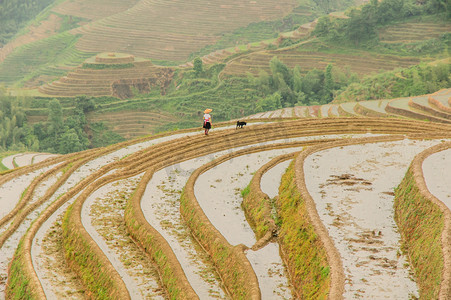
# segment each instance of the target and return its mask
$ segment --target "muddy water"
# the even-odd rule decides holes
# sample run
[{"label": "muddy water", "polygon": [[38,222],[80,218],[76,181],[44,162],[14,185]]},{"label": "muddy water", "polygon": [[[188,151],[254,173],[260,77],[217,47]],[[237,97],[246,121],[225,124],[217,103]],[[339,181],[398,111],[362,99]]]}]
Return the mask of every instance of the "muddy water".
[{"label": "muddy water", "polygon": [[35,154],[32,159],[31,163],[34,164],[38,163],[50,158],[57,156],[56,154],[38,153],[40,154]]},{"label": "muddy water", "polygon": [[[83,292],[84,288],[76,278],[76,274],[67,266],[62,243],[62,235],[61,220],[66,210],[75,200],[81,192],[68,201],[63,205],[53,214],[49,218],[39,229],[32,243],[31,255],[34,268],[46,295],[47,299],[85,299]],[[60,191],[67,188],[63,186]]]},{"label": "muddy water", "polygon": [[205,299],[215,297],[226,299],[225,295],[220,286],[218,281],[211,272],[211,267],[207,262],[206,257],[202,257],[197,254],[194,241],[191,238],[186,228],[182,223],[179,207],[179,201],[180,193],[192,172],[196,168],[209,161],[209,158],[192,160],[175,165],[156,172],[148,184],[145,192],[141,200],[141,206],[147,221],[153,227],[162,235],[169,244],[181,265],[192,287],[201,299]]},{"label": "muddy water", "polygon": [[289,161],[282,162],[276,165],[270,169],[265,173],[263,175],[260,182],[260,186],[261,190],[265,193],[271,198],[277,197],[282,176],[285,172],[292,160],[287,160]]},{"label": "muddy water", "polygon": [[50,166],[21,176],[20,176],[13,179],[7,182],[0,186],[0,219],[9,213],[17,204],[21,198],[21,196],[28,186],[30,185],[34,178],[39,176],[40,174],[49,170],[56,166]]},{"label": "muddy water", "polygon": [[444,203],[447,207],[451,209],[451,148],[446,150],[442,151],[431,155],[424,160],[422,168],[427,187],[430,192],[437,198]]},{"label": "muddy water", "polygon": [[[62,253],[62,249],[58,249],[62,236],[60,225],[60,221],[66,210],[75,200],[83,190],[80,190],[76,196],[69,200],[51,215],[38,230],[34,239],[33,238],[31,253],[33,265],[45,293],[48,299],[56,299],[60,298],[79,299],[83,298],[80,292],[80,284],[76,279],[76,274],[71,271],[65,263],[64,253]],[[94,160],[87,163],[74,172],[68,179],[54,194],[49,200],[49,203],[53,202],[60,196],[67,192],[83,179],[94,171],[99,169],[102,165]]]},{"label": "muddy water", "polygon": [[[232,245],[244,244],[250,248],[256,242],[255,235],[247,221],[241,207],[242,198],[240,193],[249,183],[255,171],[276,156],[301,150],[301,147],[267,151],[236,157],[200,175],[195,185],[195,194],[198,201],[205,213],[212,223]],[[248,250],[246,254],[251,263],[258,278],[263,299],[284,298],[291,298],[287,280],[282,271],[283,266],[276,244],[270,244],[256,252]]]},{"label": "muddy water", "polygon": [[300,118],[305,118],[305,113],[306,107],[302,106],[296,106],[298,107],[294,107],[295,115]]},{"label": "muddy water", "polygon": [[313,154],[306,159],[304,167],[307,187],[316,204],[319,215],[329,232],[342,258],[346,278],[344,298],[368,298],[409,299],[418,296],[418,289],[411,277],[411,272],[400,249],[400,239],[394,219],[393,203],[394,197],[393,191],[403,178],[414,156],[425,149],[438,143],[438,141],[413,141],[406,139],[401,141],[350,146],[331,149]]},{"label": "muddy water", "polygon": [[284,109],[281,117],[284,118],[290,118],[294,116],[294,108],[290,107]]},{"label": "muddy water", "polygon": [[[77,198],[74,197],[54,213],[43,225],[37,233],[32,246],[32,257],[34,266],[46,294],[49,299],[62,297],[66,298],[70,296],[71,299],[79,299],[80,295],[78,285],[79,283],[73,280],[74,274],[60,263],[62,252],[55,250],[57,239],[53,237],[55,230],[58,226],[58,221],[62,216],[67,208]],[[58,196],[63,194],[73,187],[84,178],[101,167],[124,157],[125,156],[145,148],[162,142],[189,135],[200,134],[198,132],[173,135],[135,144],[121,149],[111,153],[92,160],[85,164],[72,174],[69,178],[57,191],[50,201],[54,201]],[[16,180],[8,183],[17,194],[20,195],[17,185],[21,187],[27,187],[32,179],[26,182],[23,180]],[[15,202],[9,210],[6,205],[2,205],[0,209],[0,213],[5,209],[6,213],[15,206]],[[217,130],[234,128],[232,125],[227,127],[223,127]],[[6,195],[6,193],[0,193],[0,200],[2,195]],[[53,238],[54,244],[48,242]],[[4,184],[0,189],[7,188]],[[11,165],[13,158],[10,157]],[[88,230],[92,230],[91,226]]]},{"label": "muddy water", "polygon": [[[202,299],[214,297],[224,298],[226,297],[220,287],[217,280],[211,277],[211,271],[208,263],[202,263],[202,258],[199,258],[193,243],[181,222],[179,210],[179,194],[183,188],[192,172],[204,164],[214,159],[231,152],[227,150],[221,152],[190,160],[168,167],[155,173],[148,185],[141,202],[142,209],[147,220],[155,229],[159,231],[168,242],[180,262],[189,281],[195,291]],[[280,274],[280,265],[276,264],[275,266],[271,265],[265,271],[272,270],[272,274]],[[250,146],[233,149],[237,150],[250,147]],[[255,240],[251,231],[251,239]],[[278,251],[268,251],[278,254]],[[266,266],[266,262],[260,264]],[[262,253],[268,250],[261,250]]]},{"label": "muddy water", "polygon": [[269,243],[269,244],[257,251],[248,250],[246,254],[258,278],[262,299],[293,299],[291,292],[289,283],[287,279],[288,275],[280,258],[279,245],[276,243]]},{"label": "muddy water", "polygon": [[15,155],[11,155],[6,157],[2,159],[2,164],[9,169],[13,169],[14,167],[13,162],[14,158],[21,155],[22,154],[13,154]]},{"label": "muddy water", "polygon": [[13,169],[14,167],[13,161],[15,161],[19,167],[34,164],[42,161],[48,158],[56,156],[54,155],[56,154],[38,153],[21,153],[19,154],[12,155],[5,157],[2,161],[3,165],[4,165],[9,169]]},{"label": "muddy water", "polygon": [[[90,195],[83,206],[82,213],[82,223],[93,239],[106,255],[125,283],[132,299],[164,299],[163,295],[158,295],[159,286],[158,281],[158,275],[152,276],[147,275],[142,263],[133,254],[133,248],[137,249],[133,242],[125,233],[125,224],[123,220],[123,214],[126,201],[129,197],[143,174],[137,176],[105,185]],[[122,230],[117,229],[122,226]]]},{"label": "muddy water", "polygon": [[16,178],[0,186],[0,219],[7,215],[16,206],[20,199],[22,194],[25,190],[28,185],[32,182],[35,177],[39,176],[40,171],[35,171],[37,172],[30,173]]},{"label": "muddy water", "polygon": [[[27,230],[34,219],[45,209],[46,205],[44,204],[32,212],[21,224],[18,228],[6,241],[0,249],[0,299],[4,298],[5,287],[8,275],[8,266],[11,261],[18,246],[20,240]],[[43,182],[36,189],[30,203],[34,202],[44,195],[49,186],[53,184],[58,179],[54,176]],[[24,184],[29,181],[30,183],[33,178],[32,175],[37,175],[38,171],[27,176],[22,176],[15,180],[6,183],[2,188],[6,185],[11,184]],[[2,228],[2,232],[7,229],[8,223]],[[18,190],[19,198],[22,191]],[[23,185],[24,189],[29,183],[27,185]],[[16,190],[17,186],[15,186]],[[23,178],[28,177],[30,178]]]},{"label": "muddy water", "polygon": [[18,166],[25,166],[30,165],[35,154],[31,153],[24,153],[20,155],[18,155],[15,159],[15,161]]},{"label": "muddy water", "polygon": [[[52,234],[53,229],[58,221],[64,214],[68,206],[71,205],[82,191],[78,191],[78,195],[72,198],[55,212],[41,227],[38,231],[33,241],[32,248],[32,258],[34,267],[43,287],[48,299],[67,298],[76,299],[80,299],[80,294],[77,289],[79,283],[73,279],[76,275],[60,264],[59,269],[54,266],[59,263],[59,258],[62,254],[54,249],[55,246],[49,245],[47,241],[49,240],[48,236]],[[63,185],[58,189],[50,200],[53,201],[58,197],[71,189],[82,180],[93,172],[96,171],[104,165],[115,161],[146,146],[145,142],[129,147],[126,150],[122,149],[95,159],[88,162],[75,171]],[[89,210],[83,217],[89,219]],[[97,234],[94,229],[92,234],[88,231],[92,235]],[[86,230],[93,230],[91,226]]]},{"label": "muddy water", "polygon": [[[32,258],[34,267],[46,295],[48,299],[68,298],[73,299],[80,299],[79,283],[73,278],[77,276],[61,262],[61,256],[63,255],[59,249],[56,249],[58,241],[56,241],[52,244],[49,243],[49,236],[54,235],[55,227],[59,227],[57,224],[64,214],[66,210],[75,200],[82,191],[81,189],[77,195],[68,201],[54,213],[48,219],[40,228],[36,234],[32,244]],[[60,188],[55,193],[48,202],[52,202],[78,184],[81,180],[100,168],[105,164],[117,160],[128,153],[121,151],[117,151],[90,161],[76,170]]]}]

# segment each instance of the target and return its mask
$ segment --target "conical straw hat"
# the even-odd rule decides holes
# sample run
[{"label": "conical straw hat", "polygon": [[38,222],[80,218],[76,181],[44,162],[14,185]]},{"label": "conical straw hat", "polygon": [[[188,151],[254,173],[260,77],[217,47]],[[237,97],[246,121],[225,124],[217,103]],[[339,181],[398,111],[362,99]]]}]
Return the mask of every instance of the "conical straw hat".
[{"label": "conical straw hat", "polygon": [[209,113],[213,110],[211,109],[207,109],[203,112],[205,113]]}]

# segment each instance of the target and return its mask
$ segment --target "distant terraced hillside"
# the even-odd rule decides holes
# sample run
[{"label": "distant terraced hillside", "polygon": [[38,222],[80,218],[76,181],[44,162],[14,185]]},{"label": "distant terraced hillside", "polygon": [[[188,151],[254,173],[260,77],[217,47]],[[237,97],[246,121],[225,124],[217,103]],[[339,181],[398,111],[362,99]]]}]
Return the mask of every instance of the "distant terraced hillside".
[{"label": "distant terraced hillside", "polygon": [[154,1],[140,1],[130,9],[73,30],[72,34],[83,34],[76,46],[80,50],[90,52],[102,52],[106,51],[125,52],[140,56],[161,60],[182,61],[186,59],[190,53],[194,52],[209,44],[213,44],[225,33],[254,22],[273,20],[285,16],[293,10],[297,4],[295,0],[285,0],[276,2],[268,0],[246,2],[234,0],[226,3],[217,0],[209,1],[198,0],[189,2],[179,0],[170,2]]},{"label": "distant terraced hillside", "polygon": [[[75,68],[86,59],[101,52],[122,52],[149,59],[156,63],[190,66],[190,56],[200,53],[205,64],[230,61],[222,75],[245,75],[247,71],[256,75],[262,70],[268,70],[268,62],[275,55],[289,66],[300,65],[304,72],[314,68],[322,69],[329,63],[362,74],[367,74],[417,64],[426,58],[374,54],[363,51],[345,50],[341,53],[332,53],[326,49],[320,50],[305,44],[277,50],[263,50],[267,45],[291,38],[297,39],[307,36],[315,24],[313,20],[317,14],[311,4],[294,0],[274,1],[267,0],[242,2],[234,0],[225,4],[218,0],[212,1],[199,0],[186,2],[180,0],[168,2],[149,0],[106,1],[102,0],[74,0],[59,2],[30,27],[30,32],[19,37],[0,50],[0,80],[8,86],[34,88],[53,81]],[[425,41],[451,31],[449,24],[425,18],[380,29],[380,41],[388,43]],[[61,79],[50,88],[44,86],[41,90],[50,95],[75,95],[78,88],[60,83],[67,79]],[[271,22],[284,22],[285,17],[301,16],[306,23],[299,27],[298,21],[286,20],[297,24],[284,33],[271,28]],[[96,91],[89,95],[107,95]],[[66,87],[68,92],[60,93]],[[224,44],[224,49],[216,50]],[[226,35],[229,42],[223,40]]]},{"label": "distant terraced hillside", "polygon": [[119,98],[125,98],[133,96],[132,88],[136,88],[140,92],[148,92],[154,88],[161,89],[163,93],[165,88],[170,82],[174,73],[171,68],[154,66],[149,60],[134,57],[128,54],[114,53],[102,53],[87,60],[81,65],[58,80],[40,87],[39,91],[44,94],[55,96],[74,96],[78,95],[97,96],[115,96]]},{"label": "distant terraced hillside", "polygon": [[316,52],[304,50],[302,44],[296,47],[290,47],[286,49],[260,51],[245,55],[240,56],[230,61],[221,75],[234,75],[243,76],[247,73],[258,75],[262,70],[270,74],[269,62],[275,55],[284,63],[292,69],[296,66],[300,66],[302,71],[306,72],[315,68],[320,69],[324,69],[328,64],[332,64],[341,68],[345,69],[349,68],[351,71],[362,75],[367,74],[376,73],[380,71],[389,70],[401,67],[406,67],[420,63],[420,58],[410,57],[404,57],[389,55],[379,55],[363,51],[353,51],[349,54],[342,54],[323,52]]},{"label": "distant terraced hillside", "polygon": [[[277,20],[291,13],[298,14],[311,14],[309,5],[299,10],[297,0],[286,0],[275,3],[269,0],[244,2],[236,1],[225,4],[220,1],[210,1],[200,0],[188,2],[180,1],[165,2],[129,0],[125,1],[84,0],[61,1],[52,8],[47,9],[24,33],[0,49],[0,80],[10,85],[18,83],[33,87],[39,85],[39,82],[49,82],[55,79],[54,75],[61,74],[47,69],[73,68],[86,58],[101,52],[124,52],[155,60],[184,62],[191,53],[199,50],[208,44],[213,44],[226,33],[230,33],[236,29],[254,23]],[[55,55],[47,56],[48,49],[56,49],[60,52],[73,53],[83,57],[81,61],[76,57],[72,58],[67,56],[62,60],[55,60]],[[54,40],[69,39],[70,43],[60,42],[55,47]]]},{"label": "distant terraced hillside", "polygon": [[139,0],[78,0],[74,1],[64,1],[55,6],[51,11],[59,14],[77,17],[93,21],[100,19],[119,13],[128,9],[134,6]]},{"label": "distant terraced hillside", "polygon": [[379,31],[379,38],[381,42],[386,43],[409,43],[416,42],[438,37],[443,34],[451,32],[451,24],[448,22],[433,22],[433,20],[429,20],[423,21],[419,20],[415,20],[415,21],[399,24],[395,26],[387,26],[383,28]]},{"label": "distant terraced hillside", "polygon": [[126,111],[119,112],[104,112],[97,114],[93,114],[88,117],[90,122],[103,122],[114,132],[120,135],[126,139],[131,139],[147,135],[151,132],[154,132],[156,128],[163,125],[164,123],[172,121],[172,117],[168,114],[152,112]]}]

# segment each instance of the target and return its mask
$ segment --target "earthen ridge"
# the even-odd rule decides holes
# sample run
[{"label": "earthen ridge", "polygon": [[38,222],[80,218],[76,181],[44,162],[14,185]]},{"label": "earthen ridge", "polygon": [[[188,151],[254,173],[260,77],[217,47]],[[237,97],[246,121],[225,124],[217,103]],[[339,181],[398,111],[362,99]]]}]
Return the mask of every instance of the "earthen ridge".
[{"label": "earthen ridge", "polygon": [[413,161],[411,170],[414,177],[415,183],[423,197],[432,203],[438,206],[443,213],[444,217],[444,227],[441,236],[441,241],[444,264],[440,286],[439,295],[439,299],[451,299],[451,211],[445,204],[430,193],[427,187],[424,177],[422,166],[425,159],[429,156],[435,153],[451,148],[451,142],[446,142],[427,149],[416,156]]},{"label": "earthen ridge", "polygon": [[[443,125],[439,126],[435,124],[401,120],[395,124],[389,124],[389,128],[380,125],[385,123],[383,119],[375,119],[357,120],[347,119],[339,121],[336,119],[323,119],[320,123],[313,120],[306,121],[296,121],[280,123],[273,123],[264,125],[258,130],[250,130],[245,133],[233,133],[233,130],[228,133],[218,133],[217,138],[224,141],[224,137],[228,137],[230,140],[223,142],[219,148],[229,149],[226,147],[231,145],[232,138],[241,136],[250,140],[244,140],[243,144],[247,144],[279,138],[299,136],[317,135],[319,131],[323,134],[362,132],[381,132],[383,131],[392,133],[413,132],[427,132],[436,133],[437,135],[444,130]],[[77,191],[82,189],[108,171],[133,161],[132,156],[120,161],[112,164],[107,167],[102,169],[89,176],[66,194],[61,197],[57,202],[62,203],[75,195]],[[158,135],[141,139],[123,143],[103,149],[100,153],[106,153],[125,146],[158,137]],[[18,174],[27,172],[45,164],[37,164],[32,166],[20,169],[16,172],[10,173],[14,178]],[[50,165],[56,161],[64,161],[64,157],[57,157],[59,158],[43,162]],[[143,157],[149,154],[149,150],[145,149],[139,153]],[[77,155],[84,153],[99,153],[99,149],[78,153]],[[278,134],[268,134],[273,130],[279,131]],[[178,158],[180,162],[189,158],[182,155],[184,158]],[[138,174],[146,169],[140,169],[133,172]],[[279,132],[281,124],[284,129],[283,132]],[[170,148],[172,144],[168,143],[166,150]],[[190,153],[191,157],[195,157],[195,153]],[[167,133],[159,136],[169,135],[172,133]],[[152,155],[154,149],[150,147]],[[218,149],[212,149],[209,151],[217,151]],[[189,132],[194,130],[187,130],[183,132]],[[331,125],[338,128],[330,128]],[[200,141],[203,137],[196,139]],[[28,241],[31,243],[32,238]],[[311,126],[312,130],[308,130]],[[214,134],[210,138],[214,138]],[[72,156],[64,156],[66,158]],[[202,147],[202,142],[199,146]]]}]

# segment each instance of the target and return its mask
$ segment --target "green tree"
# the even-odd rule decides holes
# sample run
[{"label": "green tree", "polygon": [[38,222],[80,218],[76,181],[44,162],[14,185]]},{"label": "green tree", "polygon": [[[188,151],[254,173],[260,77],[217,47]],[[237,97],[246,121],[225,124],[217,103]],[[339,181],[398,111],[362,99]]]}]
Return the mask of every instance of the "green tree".
[{"label": "green tree", "polygon": [[42,10],[49,5],[55,1],[51,0],[42,0],[38,1],[32,0],[8,0],[4,1],[0,1],[0,49],[2,44],[6,44],[26,23],[28,21],[35,17]]},{"label": "green tree", "polygon": [[94,100],[90,97],[84,96],[77,96],[75,100],[76,105],[75,108],[76,111],[81,111],[86,114],[87,113],[94,110],[95,108],[95,104]]},{"label": "green tree", "polygon": [[333,67],[332,64],[328,64],[326,67],[325,73],[324,86],[324,97],[323,102],[325,102],[327,103],[332,101],[333,100],[332,95],[333,97],[333,92],[335,88],[332,71]]},{"label": "green tree", "polygon": [[295,66],[295,67],[293,70],[293,90],[296,92],[300,92],[302,89],[302,78],[301,69],[299,66]]},{"label": "green tree", "polygon": [[257,111],[269,111],[278,109],[282,107],[281,101],[282,99],[281,95],[277,92],[260,100],[257,103]]},{"label": "green tree", "polygon": [[62,108],[60,103],[57,99],[53,99],[49,104],[48,109],[48,135],[54,137],[56,144],[59,137],[63,130],[64,119],[63,118],[63,113]]},{"label": "green tree", "polygon": [[375,24],[373,23],[371,19],[367,19],[359,10],[353,9],[350,14],[350,19],[348,19],[347,25],[345,28],[345,32],[350,41],[354,42],[357,47],[362,41],[366,41],[371,39],[376,36]]},{"label": "green tree", "polygon": [[329,0],[313,0],[314,2],[321,10],[323,12],[326,14],[330,13],[332,11],[331,8],[331,1]]},{"label": "green tree", "polygon": [[330,32],[333,27],[333,25],[329,16],[323,16],[319,18],[316,26],[315,27],[313,31],[313,35],[320,36],[326,36]]},{"label": "green tree", "polygon": [[62,136],[61,142],[59,146],[59,152],[63,154],[65,154],[73,152],[77,152],[83,150],[82,144],[80,142],[79,138],[75,129],[71,128],[71,129],[67,130]]},{"label": "green tree", "polygon": [[199,76],[204,72],[203,67],[203,62],[201,58],[197,57],[194,60],[193,64],[193,68],[196,76]]},{"label": "green tree", "polygon": [[[270,68],[273,78],[273,83],[276,85],[274,86],[277,90],[280,87],[276,84],[287,84],[291,89],[292,85],[292,75],[290,69],[281,61],[276,57],[278,56],[275,56],[271,59],[270,64]],[[283,80],[278,79],[278,74],[282,76]]]}]

